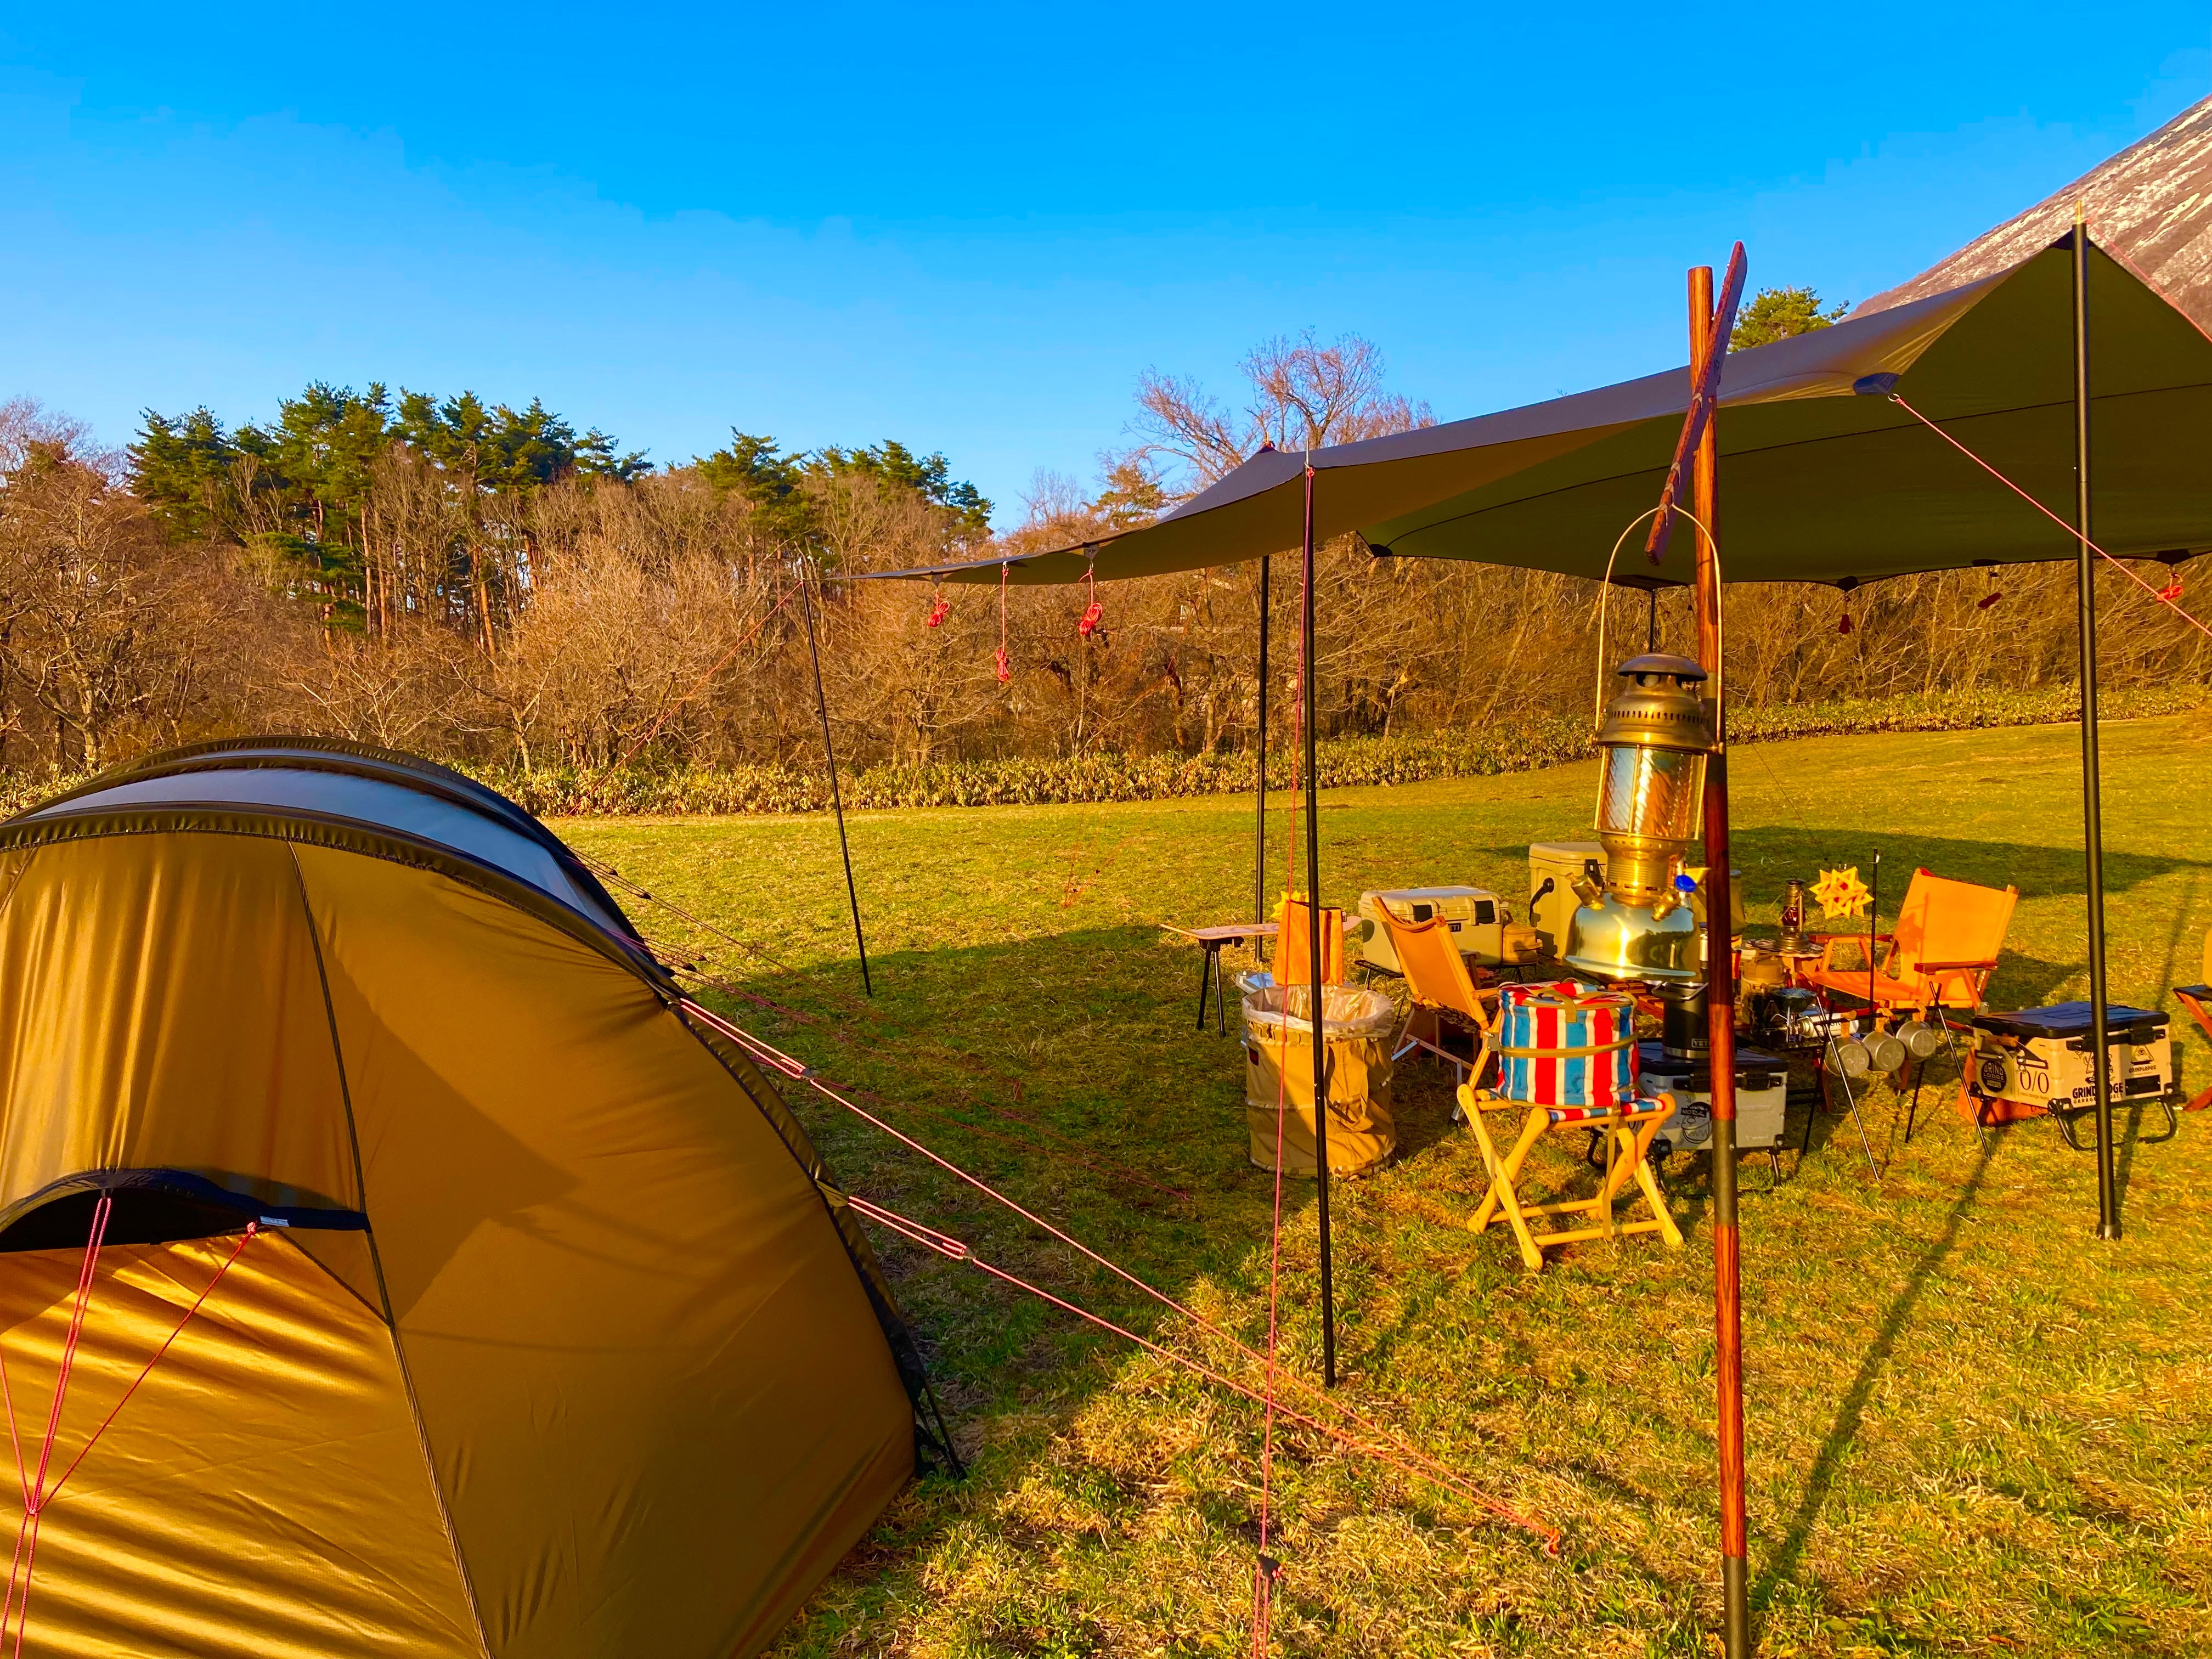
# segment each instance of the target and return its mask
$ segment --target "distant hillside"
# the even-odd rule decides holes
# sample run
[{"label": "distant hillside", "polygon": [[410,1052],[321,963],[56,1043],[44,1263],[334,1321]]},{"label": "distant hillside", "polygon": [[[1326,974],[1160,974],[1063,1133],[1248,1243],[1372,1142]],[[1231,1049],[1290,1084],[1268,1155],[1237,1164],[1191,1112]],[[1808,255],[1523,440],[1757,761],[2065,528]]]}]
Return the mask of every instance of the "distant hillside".
[{"label": "distant hillside", "polygon": [[2209,99],[2025,211],[1982,235],[1914,279],[1862,302],[1854,315],[1876,312],[1952,289],[2009,267],[2051,244],[2071,228],[2075,201],[2083,203],[2094,241],[2129,263],[2209,333],[2212,333],[2212,99]]}]

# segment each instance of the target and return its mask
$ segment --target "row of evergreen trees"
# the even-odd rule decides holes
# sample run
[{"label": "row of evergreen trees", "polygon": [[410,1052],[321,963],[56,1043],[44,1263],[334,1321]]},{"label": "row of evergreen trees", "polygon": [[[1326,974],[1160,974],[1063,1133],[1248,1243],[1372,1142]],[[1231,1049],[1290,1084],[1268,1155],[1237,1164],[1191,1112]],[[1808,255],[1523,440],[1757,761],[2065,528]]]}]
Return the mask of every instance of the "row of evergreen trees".
[{"label": "row of evergreen trees", "polygon": [[[371,384],[364,392],[318,382],[280,403],[275,419],[228,426],[205,406],[173,416],[149,410],[127,453],[131,487],[179,540],[224,543],[248,550],[276,587],[317,605],[325,625],[381,633],[407,614],[453,623],[490,646],[498,626],[526,602],[538,547],[526,507],[538,492],[569,483],[629,484],[653,471],[653,464],[595,427],[584,430],[536,398],[520,409],[466,392],[446,398]],[[761,532],[788,547],[821,550],[819,482],[857,475],[933,505],[957,542],[988,538],[992,505],[971,483],[954,479],[942,453],[920,454],[897,441],[787,453],[775,439],[732,429],[731,444],[689,465],[703,483],[749,501]]]}]

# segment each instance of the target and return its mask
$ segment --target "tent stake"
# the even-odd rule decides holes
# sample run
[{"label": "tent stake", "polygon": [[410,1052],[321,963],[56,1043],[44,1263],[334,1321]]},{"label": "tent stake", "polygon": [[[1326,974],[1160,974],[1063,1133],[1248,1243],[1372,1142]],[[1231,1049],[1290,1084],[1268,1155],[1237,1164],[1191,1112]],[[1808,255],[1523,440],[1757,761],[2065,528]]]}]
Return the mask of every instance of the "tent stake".
[{"label": "tent stake", "polygon": [[[1706,876],[1705,939],[1711,1099],[1717,1392],[1717,1425],[1726,1659],[1746,1659],[1752,1650],[1748,1627],[1735,1058],[1735,984],[1731,951],[1732,882],[1724,724],[1722,587],[1711,532],[1716,521],[1717,410],[1702,434],[1694,459],[1693,493],[1702,526],[1694,537],[1698,648],[1712,698],[1715,746],[1708,763],[1703,800]],[[1701,381],[1711,345],[1714,307],[1712,270],[1700,266],[1689,272],[1689,304],[1692,386]]]},{"label": "tent stake", "polygon": [[806,563],[801,560],[799,580],[833,806],[865,994],[872,998],[872,989],[839,787],[831,731],[828,715]]},{"label": "tent stake", "polygon": [[2094,586],[2094,552],[2092,545],[2088,368],[2086,297],[2088,238],[2078,200],[2072,240],[2076,500],[2075,525],[2079,544],[2077,574],[2081,710],[2081,718],[2091,1015],[2091,1049],[2098,1144],[2099,1238],[2116,1241],[2122,1236],[2116,1180],[2107,1025],[2107,993],[2100,775],[2096,617]]},{"label": "tent stake", "polygon": [[1317,823],[1316,745],[1315,726],[1315,592],[1314,475],[1309,447],[1304,473],[1303,572],[1302,685],[1306,855],[1312,1001],[1310,1006],[1313,1099],[1317,1170],[1321,1311],[1325,1386],[1334,1387],[1336,1376],[1330,1212],[1330,1171],[1327,1137],[1324,972]]},{"label": "tent stake", "polygon": [[1271,556],[1264,556],[1260,559],[1257,704],[1255,926],[1266,924],[1268,914],[1266,840],[1268,671],[1269,667],[1270,592]]}]

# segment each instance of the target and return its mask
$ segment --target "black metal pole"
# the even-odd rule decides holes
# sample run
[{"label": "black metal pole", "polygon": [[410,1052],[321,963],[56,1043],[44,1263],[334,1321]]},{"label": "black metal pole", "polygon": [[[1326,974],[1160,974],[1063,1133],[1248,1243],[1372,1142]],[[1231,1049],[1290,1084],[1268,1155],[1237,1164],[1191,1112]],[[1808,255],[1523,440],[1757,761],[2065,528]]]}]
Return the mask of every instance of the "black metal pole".
[{"label": "black metal pole", "polygon": [[2088,359],[2086,297],[2088,239],[2078,202],[2072,243],[2075,373],[2077,565],[2082,757],[2091,1018],[2090,1039],[2098,1142],[2099,1238],[2118,1239],[2121,1231],[2116,1180],[2107,1026],[2107,1000],[2099,750],[2096,640],[2090,473]]},{"label": "black metal pole", "polygon": [[1876,848],[1873,853],[1869,890],[1869,937],[1866,948],[1869,988],[1868,999],[1871,1035],[1872,1027],[1879,1025],[1879,1009],[1876,985],[1880,888],[1881,852]]},{"label": "black metal pole", "polygon": [[1327,1138],[1324,970],[1318,844],[1315,676],[1316,568],[1314,518],[1314,475],[1309,449],[1304,477],[1301,695],[1304,740],[1305,829],[1311,984],[1312,1079],[1317,1170],[1321,1306],[1325,1385],[1334,1387],[1336,1378],[1330,1214],[1330,1172]]},{"label": "black metal pole", "polygon": [[1267,706],[1269,665],[1271,557],[1263,556],[1260,562],[1259,601],[1255,923],[1264,926],[1268,915],[1267,861]]},{"label": "black metal pole", "polygon": [[807,568],[802,559],[799,580],[830,790],[865,993],[872,998],[872,988],[839,787],[834,748],[826,703]]}]

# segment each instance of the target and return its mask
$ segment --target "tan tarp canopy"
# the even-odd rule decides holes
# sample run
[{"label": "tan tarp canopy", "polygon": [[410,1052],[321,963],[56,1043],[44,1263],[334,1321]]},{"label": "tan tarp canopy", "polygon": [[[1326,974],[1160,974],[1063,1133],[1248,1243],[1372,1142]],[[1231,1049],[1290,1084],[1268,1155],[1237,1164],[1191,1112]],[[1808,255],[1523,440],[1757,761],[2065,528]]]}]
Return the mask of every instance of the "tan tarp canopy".
[{"label": "tan tarp canopy", "polygon": [[[1855,582],[1910,571],[2074,557],[2070,538],[1882,394],[1891,388],[2068,520],[2074,496],[2072,252],[2062,246],[1962,287],[1727,357],[1719,395],[1720,544],[1725,580]],[[1537,405],[1314,452],[1316,534],[1358,533],[1377,550],[1601,576],[1622,530],[1656,502],[1687,402],[1688,371],[1680,368]],[[2093,247],[2088,291],[2095,537],[2116,556],[2179,556],[2212,544],[2212,342],[2153,288]],[[1302,455],[1267,451],[1156,524],[1096,544],[1006,561],[1012,583],[1074,581],[1146,575],[1234,562],[1296,547],[1302,537]],[[1692,538],[1678,536],[1660,573],[1645,564],[1638,536],[1622,552],[1616,574],[1686,580]],[[996,583],[1000,560],[882,575]]]},{"label": "tan tarp canopy", "polygon": [[[708,1659],[758,1652],[909,1477],[915,1429],[894,1344],[904,1340],[857,1230],[770,1085],[745,1059],[691,1024],[590,873],[532,818],[452,773],[376,751],[279,741],[155,758],[0,828],[0,1337],[22,1461],[37,1465],[95,1203],[112,1200],[52,1457],[57,1477],[118,1401],[123,1408],[41,1515],[25,1648],[41,1654],[536,1659],[619,1654]],[[236,1261],[134,1394],[125,1393],[234,1252]],[[22,1480],[0,1475],[0,1520],[21,1518]]]}]

